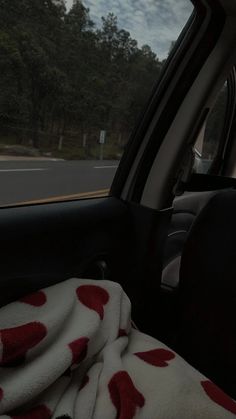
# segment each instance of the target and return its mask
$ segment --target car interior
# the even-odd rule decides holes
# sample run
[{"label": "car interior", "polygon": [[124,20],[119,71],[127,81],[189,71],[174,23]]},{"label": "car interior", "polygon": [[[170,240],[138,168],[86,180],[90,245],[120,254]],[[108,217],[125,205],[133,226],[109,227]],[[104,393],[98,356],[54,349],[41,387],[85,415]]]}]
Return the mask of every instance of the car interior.
[{"label": "car interior", "polygon": [[[0,307],[33,292],[73,277],[111,280],[120,283],[132,302],[132,318],[138,329],[157,338],[175,350],[192,365],[212,380],[229,395],[236,400],[236,365],[235,361],[236,339],[235,307],[236,295],[236,257],[235,234],[236,193],[235,164],[236,137],[235,132],[236,73],[234,67],[236,55],[236,3],[232,0],[193,0],[194,11],[166,64],[164,71],[148,105],[133,134],[122,158],[108,197],[41,204],[11,206],[0,209]],[[201,154],[194,151],[203,141],[208,119],[227,80],[227,100],[212,159],[205,170],[201,168]]]}]

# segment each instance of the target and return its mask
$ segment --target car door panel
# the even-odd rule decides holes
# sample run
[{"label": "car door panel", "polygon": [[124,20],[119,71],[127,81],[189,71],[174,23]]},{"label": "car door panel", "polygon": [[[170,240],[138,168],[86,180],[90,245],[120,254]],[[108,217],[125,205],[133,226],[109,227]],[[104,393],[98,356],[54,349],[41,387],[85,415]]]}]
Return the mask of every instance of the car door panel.
[{"label": "car door panel", "polygon": [[122,254],[121,259],[124,261],[126,255],[125,246],[129,247],[129,235],[128,210],[124,204],[112,198],[53,204],[29,206],[15,208],[1,209],[0,214],[0,228],[1,232],[0,245],[0,286],[1,290],[0,297],[0,304],[4,304],[25,293],[60,281],[72,276],[91,275],[99,276],[95,265],[101,259],[114,261],[114,255]]},{"label": "car door panel", "polygon": [[113,197],[69,202],[57,204],[37,205],[0,209],[0,307],[19,298],[26,294],[57,283],[74,276],[78,277],[100,279],[108,279],[120,283],[131,299],[133,304],[133,318],[138,325],[151,333],[155,334],[156,325],[147,322],[156,313],[156,301],[159,296],[162,267],[162,261],[164,245],[172,209],[160,211],[149,209],[136,204],[126,203]]}]

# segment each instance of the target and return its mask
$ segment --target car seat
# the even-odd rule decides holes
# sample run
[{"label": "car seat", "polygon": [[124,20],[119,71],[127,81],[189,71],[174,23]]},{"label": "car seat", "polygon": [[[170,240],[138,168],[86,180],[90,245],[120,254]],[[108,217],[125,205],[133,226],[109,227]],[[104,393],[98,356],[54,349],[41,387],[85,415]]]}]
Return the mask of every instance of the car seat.
[{"label": "car seat", "polygon": [[236,399],[236,190],[227,190],[214,196],[203,209],[192,226],[183,250],[180,271],[178,324],[175,337],[175,348],[187,361],[217,384],[232,397]]}]

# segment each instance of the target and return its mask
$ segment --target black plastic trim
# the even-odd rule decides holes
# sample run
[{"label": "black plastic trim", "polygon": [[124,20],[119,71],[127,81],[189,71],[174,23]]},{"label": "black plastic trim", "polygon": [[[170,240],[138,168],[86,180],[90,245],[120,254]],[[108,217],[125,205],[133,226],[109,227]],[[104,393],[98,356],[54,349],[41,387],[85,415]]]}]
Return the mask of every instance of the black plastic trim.
[{"label": "black plastic trim", "polygon": [[236,179],[231,178],[227,177],[210,175],[206,174],[196,174],[194,173],[191,177],[189,183],[185,185],[185,191],[188,192],[197,192],[212,191],[231,188],[236,188]]},{"label": "black plastic trim", "polygon": [[217,153],[208,173],[212,175],[219,175],[222,170],[222,168],[226,154],[227,154],[228,142],[230,142],[231,138],[230,134],[234,116],[235,115],[236,99],[236,89],[235,76],[236,78],[235,67],[231,72],[227,82],[228,95],[227,102],[227,108],[226,108],[224,124],[221,135],[221,139],[218,148]]},{"label": "black plastic trim", "polygon": [[235,139],[236,116],[236,67],[234,67],[230,77],[230,102],[229,107],[232,106],[233,108],[230,113],[231,121],[229,121],[228,128],[228,133],[227,131],[228,136],[224,151],[223,158],[219,164],[221,170],[220,174],[225,175],[225,171],[227,167],[228,162],[231,156],[232,149]]}]

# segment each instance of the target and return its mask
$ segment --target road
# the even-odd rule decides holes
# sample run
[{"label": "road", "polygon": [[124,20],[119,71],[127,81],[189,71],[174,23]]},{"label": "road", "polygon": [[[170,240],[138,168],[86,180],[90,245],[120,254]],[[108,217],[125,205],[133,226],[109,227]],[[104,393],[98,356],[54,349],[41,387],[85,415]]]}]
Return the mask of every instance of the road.
[{"label": "road", "polygon": [[69,198],[84,198],[96,195],[102,196],[106,195],[111,184],[118,166],[118,161],[79,161],[27,160],[29,159],[12,161],[7,159],[4,161],[0,161],[0,206],[18,203],[31,202],[40,200],[55,201],[59,199],[65,200]]}]

